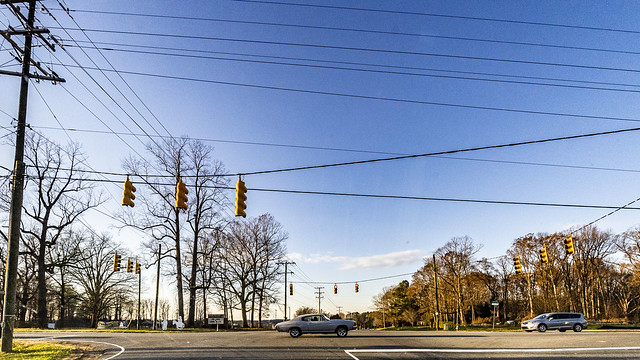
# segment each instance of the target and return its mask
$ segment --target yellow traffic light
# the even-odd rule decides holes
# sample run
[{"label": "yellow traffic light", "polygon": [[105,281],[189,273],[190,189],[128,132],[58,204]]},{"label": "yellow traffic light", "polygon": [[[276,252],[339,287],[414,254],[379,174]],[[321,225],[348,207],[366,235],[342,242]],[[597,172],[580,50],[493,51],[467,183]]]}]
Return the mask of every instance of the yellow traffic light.
[{"label": "yellow traffic light", "polygon": [[236,185],[235,213],[235,216],[239,216],[246,217],[246,214],[245,210],[247,206],[245,202],[247,198],[246,193],[247,189],[243,181],[239,178]]},{"label": "yellow traffic light", "polygon": [[127,273],[131,273],[133,270],[133,263],[129,258],[127,261],[126,271]]},{"label": "yellow traffic light", "polygon": [[176,208],[185,210],[187,209],[187,205],[188,199],[186,195],[189,193],[187,189],[185,184],[183,183],[181,178],[180,178],[176,186]]},{"label": "yellow traffic light", "polygon": [[540,258],[542,263],[548,263],[548,257],[546,247],[546,245],[538,251],[540,251]]},{"label": "yellow traffic light", "polygon": [[566,253],[567,255],[572,254],[574,253],[574,249],[572,235],[571,233],[570,236],[564,240]]},{"label": "yellow traffic light", "polygon": [[293,284],[290,284],[289,288],[290,292],[290,295],[293,295]]},{"label": "yellow traffic light", "polygon": [[123,206],[127,206],[134,207],[135,205],[133,201],[135,199],[135,195],[132,193],[136,191],[135,187],[129,179],[128,175],[124,184],[122,203]]},{"label": "yellow traffic light", "polygon": [[359,285],[357,282],[355,285],[355,292],[358,293],[359,291]]},{"label": "yellow traffic light", "polygon": [[115,272],[120,270],[121,256],[116,252],[114,256],[113,265],[113,271]]},{"label": "yellow traffic light", "polygon": [[140,265],[136,260],[135,267],[135,274],[140,274]]},{"label": "yellow traffic light", "polygon": [[337,284],[335,284],[334,287],[334,294],[337,294],[338,288]]},{"label": "yellow traffic light", "polygon": [[514,266],[517,274],[521,274],[522,273],[522,269],[520,259],[518,255],[517,255],[513,258],[514,262]]}]

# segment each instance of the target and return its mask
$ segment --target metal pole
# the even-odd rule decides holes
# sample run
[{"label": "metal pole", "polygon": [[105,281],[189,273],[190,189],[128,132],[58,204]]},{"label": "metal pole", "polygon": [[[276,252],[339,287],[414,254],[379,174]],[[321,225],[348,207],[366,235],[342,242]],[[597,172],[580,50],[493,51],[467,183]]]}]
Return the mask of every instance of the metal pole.
[{"label": "metal pole", "polygon": [[[141,269],[138,274],[139,279],[138,288],[138,292],[137,321],[137,329],[140,330],[140,319],[141,299]],[[139,266],[137,259],[136,260],[136,267],[140,267]]]},{"label": "metal pole", "polygon": [[439,330],[440,324],[440,315],[438,287],[437,267],[435,254],[433,254],[433,259],[434,277],[435,289],[436,311],[436,330]]},{"label": "metal pole", "polygon": [[13,343],[13,332],[17,307],[16,301],[17,273],[19,249],[21,214],[23,199],[24,177],[24,151],[28,89],[31,58],[32,34],[35,16],[36,0],[29,0],[29,6],[27,26],[25,38],[19,105],[14,166],[14,174],[10,206],[9,233],[7,249],[8,253],[5,277],[5,293],[2,326],[2,337],[1,352],[11,352]]},{"label": "metal pole", "polygon": [[161,244],[159,244],[158,252],[157,267],[156,291],[155,298],[154,313],[153,330],[157,330],[157,325],[158,299],[159,293],[160,275],[160,271],[161,249]]}]

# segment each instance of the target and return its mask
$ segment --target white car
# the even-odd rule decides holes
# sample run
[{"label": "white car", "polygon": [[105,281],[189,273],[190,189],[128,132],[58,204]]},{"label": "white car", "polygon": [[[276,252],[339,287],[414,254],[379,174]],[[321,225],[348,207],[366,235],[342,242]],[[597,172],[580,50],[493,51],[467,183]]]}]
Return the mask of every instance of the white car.
[{"label": "white car", "polygon": [[347,336],[348,331],[356,328],[356,324],[354,320],[330,319],[323,314],[306,314],[287,321],[281,322],[276,325],[276,330],[280,332],[289,332],[290,336],[295,338],[305,333],[334,333],[341,337]]}]

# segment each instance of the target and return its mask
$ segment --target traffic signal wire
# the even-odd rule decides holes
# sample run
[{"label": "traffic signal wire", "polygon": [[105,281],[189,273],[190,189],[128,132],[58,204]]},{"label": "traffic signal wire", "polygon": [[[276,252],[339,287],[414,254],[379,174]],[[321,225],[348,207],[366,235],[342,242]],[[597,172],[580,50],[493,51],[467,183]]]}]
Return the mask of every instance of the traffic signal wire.
[{"label": "traffic signal wire", "polygon": [[[206,138],[198,137],[189,139],[197,141],[219,143],[276,147],[313,150],[344,152],[383,155],[411,155],[406,153],[343,148],[313,146],[289,144],[258,142]],[[640,173],[640,169],[616,168],[589,166],[532,162],[489,159],[462,157],[432,155],[433,158],[492,163],[522,165],[575,169],[607,171],[634,173]],[[50,130],[59,130],[71,132],[79,132],[99,134],[115,134],[109,131],[87,129],[71,128],[63,128],[57,127],[32,125],[31,128]],[[115,132],[116,135],[134,136],[132,133],[120,132]],[[123,173],[112,173],[106,174],[115,175],[128,175]],[[162,135],[150,135],[153,136],[162,137]],[[0,126],[0,128],[7,129],[9,128]],[[139,136],[143,136],[143,134],[135,134]]]},{"label": "traffic signal wire", "polygon": [[[380,162],[425,157],[438,157],[451,154],[512,147],[577,139],[582,138],[586,138],[640,131],[640,127],[630,128],[599,132],[573,135],[511,143],[500,144],[477,147],[449,150],[429,153],[400,155],[391,157],[338,163],[290,168],[270,170],[247,172],[232,174],[221,174],[215,176],[226,177],[244,175],[242,176],[275,173],[315,169]],[[92,171],[84,171],[86,172],[118,176],[135,175],[141,177],[174,178],[172,175],[133,174],[114,172]],[[600,170],[606,170],[632,172],[640,172],[640,170],[626,169],[618,169],[591,167],[571,166],[567,165],[537,164],[542,165]],[[528,165],[536,165],[535,163],[517,162],[507,162],[512,163]],[[508,161],[488,160],[480,160],[478,161],[503,162]],[[181,176],[187,178],[192,177],[188,175]]]},{"label": "traffic signal wire", "polygon": [[416,272],[412,272],[410,273],[406,273],[375,278],[366,279],[353,281],[337,281],[339,282],[333,281],[330,282],[326,281],[293,281],[292,284],[307,284],[330,285],[334,285],[332,284],[341,285],[348,284],[363,283],[376,281],[394,278],[412,275]]},{"label": "traffic signal wire", "polygon": [[445,155],[466,152],[495,149],[527,145],[569,140],[574,139],[592,137],[639,131],[640,128],[628,128],[609,131],[559,137],[526,141],[504,144],[491,145],[462,149],[435,152],[419,154],[397,156],[384,158],[345,162],[329,164],[298,167],[283,169],[258,171],[241,173],[244,175],[251,175],[266,174],[295,171],[334,167],[382,162],[408,159],[438,155]]},{"label": "traffic signal wire", "polygon": [[[604,205],[574,204],[556,203],[530,202],[495,200],[452,198],[424,197],[418,196],[392,195],[373,194],[353,193],[331,192],[317,191],[297,190],[275,189],[249,188],[248,190],[252,192],[262,192],[281,193],[311,195],[339,196],[348,197],[390,199],[413,200],[431,201],[488,204],[503,205],[543,206],[548,207],[583,208],[591,209],[640,210],[640,207],[630,207],[625,205],[624,207]],[[105,182],[117,184],[123,183],[121,180],[98,179],[82,178],[72,178],[69,180],[77,180],[99,182]],[[202,186],[202,188],[224,190],[236,190],[236,187],[222,186]],[[161,186],[175,186],[175,183],[157,183],[145,181],[146,185]],[[134,174],[130,176],[140,176]],[[28,178],[30,175],[24,175]]]}]

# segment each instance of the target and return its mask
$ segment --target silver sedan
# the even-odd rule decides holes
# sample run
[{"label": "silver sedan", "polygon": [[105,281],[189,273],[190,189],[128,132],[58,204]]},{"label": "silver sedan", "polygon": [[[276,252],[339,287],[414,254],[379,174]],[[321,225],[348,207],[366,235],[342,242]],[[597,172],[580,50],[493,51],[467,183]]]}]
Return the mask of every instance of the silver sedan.
[{"label": "silver sedan", "polygon": [[327,318],[324,314],[306,314],[287,321],[281,322],[276,325],[276,330],[280,332],[289,332],[290,336],[295,338],[305,333],[335,333],[340,337],[347,336],[348,331],[356,328],[356,324],[354,320],[331,319]]}]

